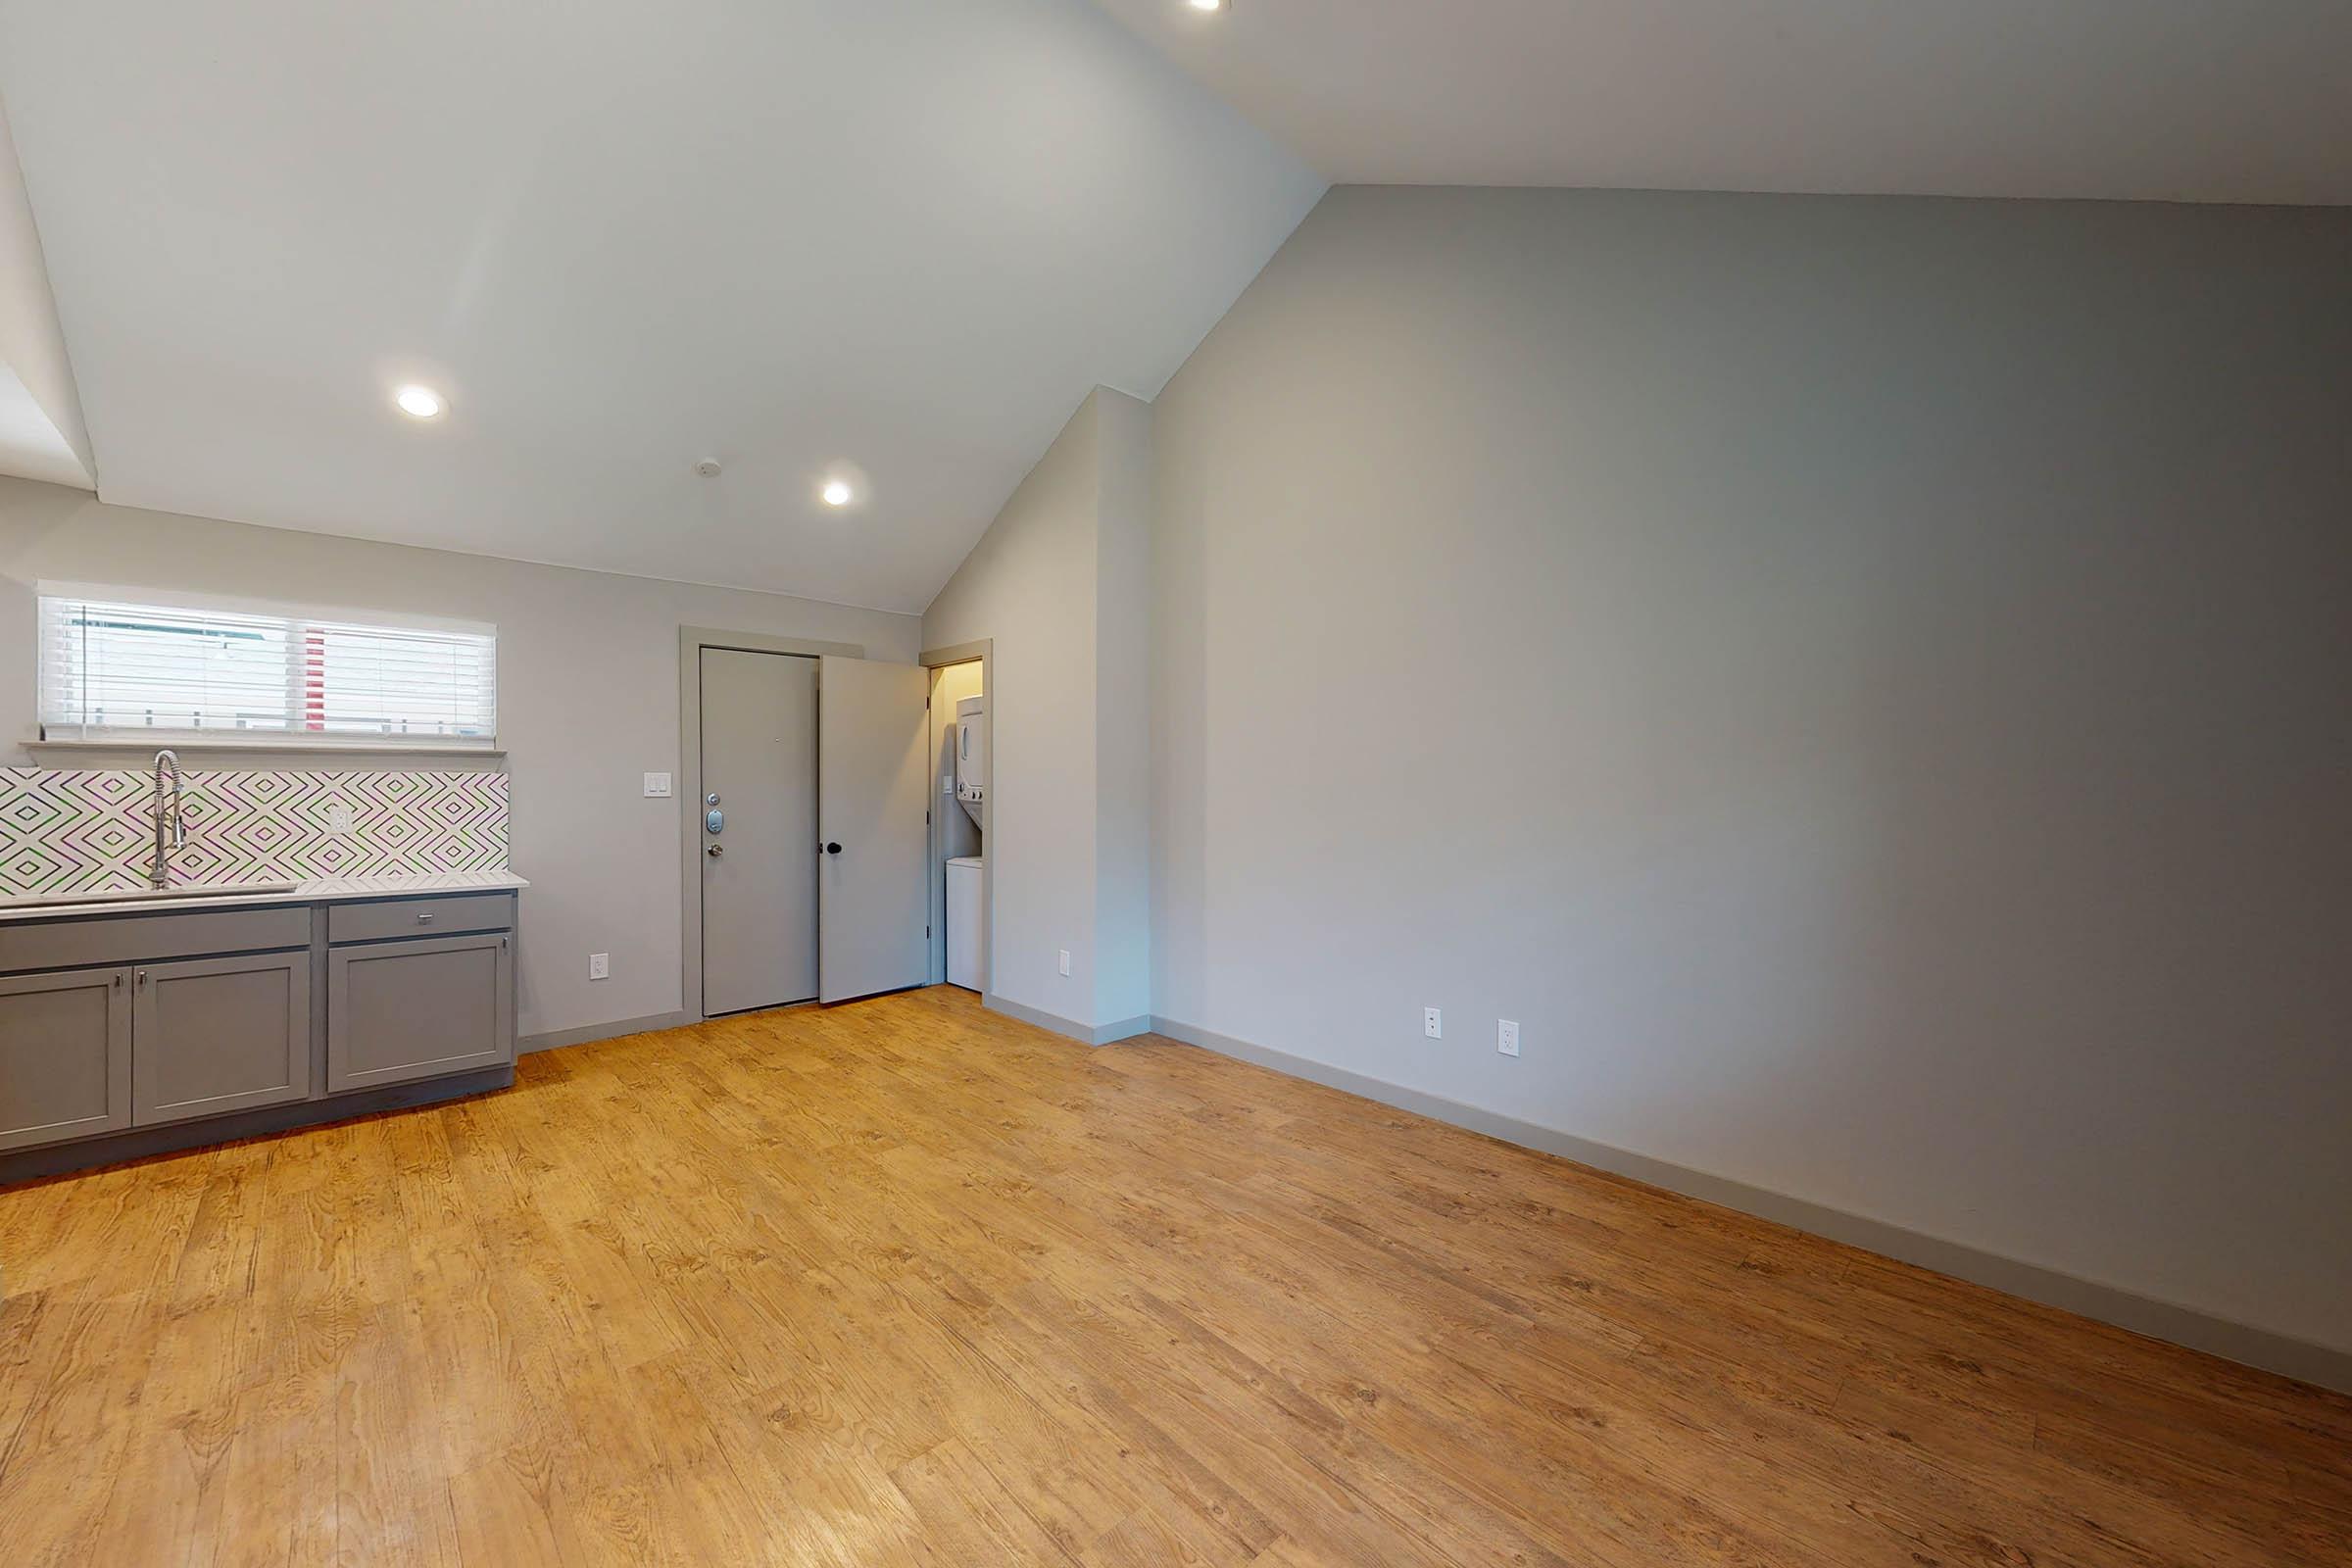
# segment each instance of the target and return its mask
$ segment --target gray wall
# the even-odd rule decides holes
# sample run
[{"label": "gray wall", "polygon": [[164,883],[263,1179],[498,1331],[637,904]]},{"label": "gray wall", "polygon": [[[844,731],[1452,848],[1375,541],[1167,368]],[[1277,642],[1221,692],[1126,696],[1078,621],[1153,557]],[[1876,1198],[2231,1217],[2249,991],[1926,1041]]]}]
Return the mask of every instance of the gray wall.
[{"label": "gray wall", "polygon": [[[1350,188],[1330,195],[1158,400],[1154,559],[1153,1010],[1168,1018],[1640,1153],[2337,1348],[2352,1347],[2352,211]],[[1497,1016],[1524,1023],[1524,1058],[1494,1053]],[[1446,1039],[1421,1038],[1421,1006],[1446,1008]]]},{"label": "gray wall", "polygon": [[[556,1032],[670,1013],[680,1006],[679,816],[685,802],[643,799],[643,772],[678,771],[678,627],[689,624],[863,645],[868,657],[911,662],[919,651],[917,619],[767,594],[697,587],[264,528],[104,505],[75,491],[0,478],[0,736],[12,764],[26,760],[20,743],[35,734],[34,586],[40,579],[232,594],[311,605],[437,613],[499,625],[501,734],[512,783],[511,861],[534,886],[523,898],[517,972],[522,1034]],[[589,953],[611,954],[612,979],[587,981]]]},{"label": "gray wall", "polygon": [[[1146,684],[1151,454],[1149,406],[1104,387],[1090,395],[923,616],[924,645],[935,648],[993,638],[990,878],[994,994],[1019,1006],[1090,1029],[1149,1015],[1149,722]],[[1057,974],[1057,953],[1072,956],[1070,976]]]},{"label": "gray wall", "polygon": [[1148,1019],[1152,1012],[1150,952],[1151,776],[1150,658],[1151,540],[1153,488],[1152,409],[1132,398],[1104,390],[1096,396],[1098,482],[1096,617],[1097,682],[1097,891],[1095,1024],[1108,1026]]}]

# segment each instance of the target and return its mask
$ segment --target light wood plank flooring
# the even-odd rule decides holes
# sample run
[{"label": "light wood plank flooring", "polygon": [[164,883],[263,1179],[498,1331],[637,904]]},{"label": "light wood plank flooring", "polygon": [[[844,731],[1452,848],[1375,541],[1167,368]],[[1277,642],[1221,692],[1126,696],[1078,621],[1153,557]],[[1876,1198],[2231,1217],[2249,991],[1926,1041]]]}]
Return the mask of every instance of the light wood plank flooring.
[{"label": "light wood plank flooring", "polygon": [[1969,1565],[2352,1564],[2352,1402],[1162,1041],[1087,1052],[941,991],[729,1021],[527,1058],[513,1092],[0,1193],[0,1553],[20,1564],[1186,1564]]}]

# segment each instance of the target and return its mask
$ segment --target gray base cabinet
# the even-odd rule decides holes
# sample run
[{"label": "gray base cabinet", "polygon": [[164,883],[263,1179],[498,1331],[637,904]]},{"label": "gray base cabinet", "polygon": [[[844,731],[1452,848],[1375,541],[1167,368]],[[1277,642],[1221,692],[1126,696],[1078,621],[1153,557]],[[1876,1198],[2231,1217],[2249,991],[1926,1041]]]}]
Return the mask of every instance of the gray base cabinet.
[{"label": "gray base cabinet", "polygon": [[455,890],[197,909],[86,912],[74,906],[0,923],[0,1183],[13,1171],[74,1169],[64,1151],[87,1149],[90,1163],[204,1143],[204,1127],[295,1126],[306,1109],[324,1121],[373,1100],[416,1103],[439,1079],[466,1094],[512,1070],[515,1051],[514,892]]},{"label": "gray base cabinet", "polygon": [[311,952],[303,951],[150,964],[135,971],[133,1010],[133,1125],[145,1126],[307,1099],[311,1089]]},{"label": "gray base cabinet", "polygon": [[132,1086],[130,970],[119,968],[0,977],[0,1151],[122,1130],[132,1126]]},{"label": "gray base cabinet", "polygon": [[511,1063],[514,1055],[514,971],[511,938],[500,932],[460,937],[383,942],[330,948],[328,953],[327,1089],[336,1093]]}]

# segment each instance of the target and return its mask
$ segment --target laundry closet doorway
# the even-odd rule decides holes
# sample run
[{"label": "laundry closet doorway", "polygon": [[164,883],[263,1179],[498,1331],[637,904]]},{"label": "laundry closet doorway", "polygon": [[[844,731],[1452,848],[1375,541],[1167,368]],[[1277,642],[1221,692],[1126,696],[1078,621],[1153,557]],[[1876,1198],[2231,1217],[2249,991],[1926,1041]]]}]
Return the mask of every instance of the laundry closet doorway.
[{"label": "laundry closet doorway", "polygon": [[710,1017],[811,1001],[837,1002],[923,984],[927,978],[928,670],[862,659],[862,649],[685,627],[680,648],[683,887],[683,1003],[691,1016]]},{"label": "laundry closet doorway", "polygon": [[929,668],[934,786],[929,874],[930,979],[989,996],[992,965],[989,913],[994,883],[988,835],[993,800],[993,695],[989,691],[992,644],[985,640],[923,653],[922,662]]}]

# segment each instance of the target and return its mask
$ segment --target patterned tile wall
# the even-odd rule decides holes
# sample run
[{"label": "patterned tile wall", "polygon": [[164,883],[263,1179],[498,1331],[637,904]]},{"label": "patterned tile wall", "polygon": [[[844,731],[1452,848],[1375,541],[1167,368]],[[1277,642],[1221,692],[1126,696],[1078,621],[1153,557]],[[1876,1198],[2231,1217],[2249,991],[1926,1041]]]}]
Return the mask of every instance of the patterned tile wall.
[{"label": "patterned tile wall", "polygon": [[[187,845],[172,858],[173,879],[183,883],[241,883],[339,876],[494,870],[507,866],[508,778],[495,772],[225,770],[188,772],[183,783]],[[108,890],[144,885],[153,846],[152,775],[128,769],[55,769],[0,768],[0,897]],[[347,808],[349,828],[342,831],[338,808]]]}]

